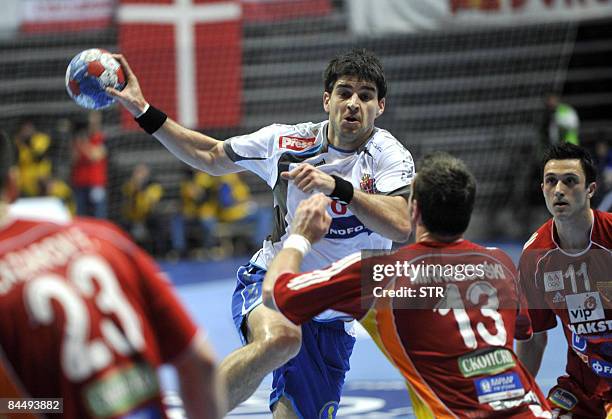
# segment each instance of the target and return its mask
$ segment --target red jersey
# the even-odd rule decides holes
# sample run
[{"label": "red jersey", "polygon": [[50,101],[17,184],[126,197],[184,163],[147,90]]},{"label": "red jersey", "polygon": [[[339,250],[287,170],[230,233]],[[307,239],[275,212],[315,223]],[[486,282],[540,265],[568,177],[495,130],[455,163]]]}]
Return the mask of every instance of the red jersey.
[{"label": "red jersey", "polygon": [[[78,187],[86,187],[105,186],[107,182],[107,159],[105,158],[95,161],[90,159],[81,149],[77,148],[76,159],[73,165],[72,175],[71,177],[73,186]],[[98,146],[104,145],[104,136],[102,132],[98,132],[91,135],[88,139],[89,145]]]},{"label": "red jersey", "polygon": [[[159,272],[153,260],[135,245],[117,228],[106,222],[90,220],[78,220],[66,225],[26,220],[15,220],[0,230],[0,365],[12,379],[10,384],[25,397],[64,398],[64,418],[84,418],[95,417],[118,418],[133,414],[143,418],[164,418],[155,368],[185,351],[198,330],[174,295],[169,282]],[[7,382],[0,379],[0,394],[12,394]]]},{"label": "red jersey", "polygon": [[[359,254],[348,256],[324,270],[300,274],[283,274],[277,280],[274,291],[275,302],[280,311],[293,322],[299,324],[328,308],[348,313],[360,321],[386,356],[400,371],[406,380],[416,417],[493,417],[497,414],[504,417],[549,417],[547,404],[534,380],[518,361],[513,351],[513,337],[519,306],[515,269],[509,257],[498,249],[486,249],[463,239],[452,244],[427,242],[406,246],[390,257],[398,261],[410,259],[410,263],[426,266],[486,266],[479,275],[443,277],[416,275],[405,281],[394,278],[384,285],[384,289],[408,293],[411,288],[416,296],[422,296],[421,290],[426,290],[425,297],[419,298],[418,309],[399,308],[397,293],[394,298],[381,297],[381,291],[363,287],[360,278],[368,282],[372,272],[367,267],[373,259],[361,259]],[[443,295],[432,296],[431,287],[443,289]]]},{"label": "red jersey", "polygon": [[569,348],[567,370],[568,374],[579,383],[585,393],[591,395],[599,395],[611,401],[612,381],[612,282],[609,277],[612,269],[612,214],[593,210],[594,220],[590,235],[590,244],[585,250],[575,254],[566,253],[558,245],[559,241],[554,223],[552,219],[539,228],[525,245],[520,264],[520,281],[528,298],[529,310],[534,332],[549,330],[557,325],[557,316],[561,321]]}]

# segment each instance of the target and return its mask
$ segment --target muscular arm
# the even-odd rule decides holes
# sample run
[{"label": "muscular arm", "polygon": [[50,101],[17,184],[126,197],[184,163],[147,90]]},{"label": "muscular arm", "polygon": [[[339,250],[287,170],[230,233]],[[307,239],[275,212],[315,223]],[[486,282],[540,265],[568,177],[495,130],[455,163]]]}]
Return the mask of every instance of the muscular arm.
[{"label": "muscular arm", "polygon": [[516,343],[516,352],[517,356],[531,374],[535,377],[539,371],[544,351],[547,344],[547,331],[534,333],[530,340],[518,341]]},{"label": "muscular arm", "polygon": [[289,248],[281,250],[273,260],[269,266],[263,283],[262,294],[263,304],[267,307],[278,312],[278,308],[274,302],[274,286],[277,278],[283,273],[296,273],[300,271],[300,265],[303,259],[303,255],[298,251],[294,249]]},{"label": "muscular arm", "polygon": [[168,118],[161,128],[154,133],[154,137],[162,143],[171,153],[184,162],[198,169],[215,176],[237,172],[244,169],[232,162],[223,149],[223,142],[198,132],[185,128],[169,118]]},{"label": "muscular arm", "polygon": [[363,222],[366,227],[392,240],[399,242],[404,242],[409,239],[411,231],[411,227],[408,210],[408,204],[405,198],[401,196],[390,196],[375,194],[369,194],[355,189],[353,198],[349,206],[350,210]]},{"label": "muscular arm", "polygon": [[[158,140],[173,154],[187,164],[213,175],[219,175],[236,172],[243,170],[240,166],[234,164],[226,154],[223,148],[223,142],[193,130],[187,129],[169,118],[164,123],[153,135]],[[147,104],[135,75],[124,57],[119,54],[112,55],[120,62],[126,76],[127,86],[121,91],[107,87],[106,92],[117,99],[134,117],[139,116],[145,109]]]}]

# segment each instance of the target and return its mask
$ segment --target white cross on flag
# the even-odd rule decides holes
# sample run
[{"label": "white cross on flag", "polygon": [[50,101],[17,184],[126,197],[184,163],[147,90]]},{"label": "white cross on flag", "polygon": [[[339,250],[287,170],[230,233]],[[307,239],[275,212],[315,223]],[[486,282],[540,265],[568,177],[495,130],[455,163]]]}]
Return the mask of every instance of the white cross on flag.
[{"label": "white cross on flag", "polygon": [[[185,126],[195,128],[231,127],[239,124],[241,116],[241,6],[239,1],[199,0],[121,0],[118,12],[120,52],[125,55],[137,77],[148,101]],[[132,117],[124,112],[123,119],[124,126],[135,127]]]}]

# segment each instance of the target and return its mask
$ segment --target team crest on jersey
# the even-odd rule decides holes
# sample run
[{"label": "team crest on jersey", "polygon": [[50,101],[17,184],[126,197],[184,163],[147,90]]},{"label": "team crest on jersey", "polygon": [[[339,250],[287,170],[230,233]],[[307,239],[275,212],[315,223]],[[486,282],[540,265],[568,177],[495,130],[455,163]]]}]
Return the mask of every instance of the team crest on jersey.
[{"label": "team crest on jersey", "polygon": [[555,387],[550,393],[548,398],[551,403],[567,411],[571,411],[577,403],[578,401],[577,397],[570,392],[566,390],[559,387]]},{"label": "team crest on jersey", "polygon": [[360,189],[365,192],[370,194],[374,194],[377,193],[377,192],[375,184],[375,179],[371,177],[371,175],[366,173],[362,175],[360,182]]},{"label": "team crest on jersey", "polygon": [[290,136],[279,136],[279,148],[283,149],[287,149],[295,151],[301,151],[313,145],[316,141],[316,137],[309,138],[305,138]]}]

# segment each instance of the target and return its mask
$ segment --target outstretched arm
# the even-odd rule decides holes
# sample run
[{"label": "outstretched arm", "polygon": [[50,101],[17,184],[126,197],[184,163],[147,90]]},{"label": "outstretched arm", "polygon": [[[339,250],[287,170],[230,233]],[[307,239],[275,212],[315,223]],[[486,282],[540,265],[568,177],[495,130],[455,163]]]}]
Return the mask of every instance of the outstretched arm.
[{"label": "outstretched arm", "polygon": [[[187,129],[169,118],[164,123],[153,135],[157,139],[173,154],[182,161],[196,168],[213,175],[219,175],[236,172],[243,170],[240,166],[236,165],[226,154],[223,148],[223,142],[193,130]],[[111,88],[107,88],[107,93],[115,98],[135,117],[142,115],[149,107],[144,97],[136,77],[125,58],[119,54],[112,55],[120,62],[126,76],[127,86],[121,91]]]}]

